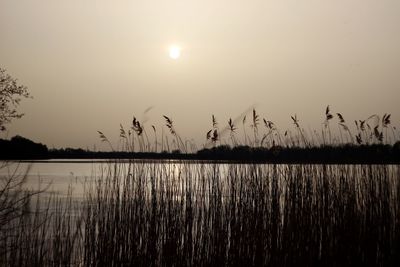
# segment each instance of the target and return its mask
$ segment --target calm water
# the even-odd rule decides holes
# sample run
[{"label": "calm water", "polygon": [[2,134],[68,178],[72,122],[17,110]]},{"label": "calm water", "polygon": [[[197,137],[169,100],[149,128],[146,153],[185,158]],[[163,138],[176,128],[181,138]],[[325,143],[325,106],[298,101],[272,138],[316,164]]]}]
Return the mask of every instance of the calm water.
[{"label": "calm water", "polygon": [[24,187],[27,189],[36,190],[42,188],[48,187],[47,194],[55,194],[61,196],[66,196],[69,189],[75,198],[80,198],[83,196],[84,188],[84,183],[94,179],[97,173],[105,163],[90,161],[92,160],[82,161],[60,160],[47,160],[49,161],[29,162],[0,162],[0,176],[3,180],[8,177],[16,177],[20,178],[26,175],[27,179]]},{"label": "calm water", "polygon": [[[103,173],[106,173],[110,166],[108,160],[76,160],[72,159],[62,160],[58,159],[56,160],[49,160],[9,162],[0,161],[0,178],[5,179],[8,177],[15,177],[22,178],[25,174],[27,177],[24,187],[30,190],[35,190],[47,188],[46,194],[54,194],[61,197],[66,196],[70,193],[74,199],[81,199],[85,191],[85,187],[97,179],[104,177]],[[171,163],[168,172],[174,173],[178,174],[180,167],[181,169],[183,165],[174,160],[162,161]],[[220,171],[226,169],[227,164],[222,164],[218,167]],[[119,160],[118,162],[128,166],[128,160]]]},{"label": "calm water", "polygon": [[[0,161],[0,179],[5,179],[8,177],[19,177],[28,176],[24,185],[25,189],[35,190],[47,188],[46,193],[62,197],[67,196],[69,191],[73,198],[77,200],[82,199],[85,191],[85,187],[97,179],[101,179],[110,167],[109,163],[105,160],[56,160],[27,161],[17,162],[8,162]],[[164,164],[164,172],[170,173],[174,176],[179,176],[185,166],[178,161],[167,161],[172,164]],[[218,164],[217,171],[222,172],[222,176],[228,173],[229,164]],[[394,165],[389,168],[393,177],[397,180],[399,173],[399,165]],[[279,165],[278,170],[279,168],[282,172],[287,165]],[[127,167],[122,169],[128,169],[127,161],[120,161]],[[195,162],[186,162],[190,164]],[[192,168],[189,172],[193,170]]]}]

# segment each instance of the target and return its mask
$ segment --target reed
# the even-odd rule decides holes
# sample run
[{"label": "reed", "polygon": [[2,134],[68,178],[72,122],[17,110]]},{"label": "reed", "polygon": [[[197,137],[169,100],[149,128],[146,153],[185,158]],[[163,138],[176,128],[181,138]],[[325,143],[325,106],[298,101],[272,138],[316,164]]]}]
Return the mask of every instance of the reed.
[{"label": "reed", "polygon": [[3,249],[0,259],[2,266],[52,266],[56,265],[109,266],[278,266],[396,266],[400,261],[398,257],[400,238],[400,170],[398,165],[327,165],[223,164],[179,162],[137,162],[123,163],[116,161],[103,166],[101,175],[91,183],[86,185],[85,201],[75,207],[70,197],[62,200],[52,197],[45,200],[39,194],[35,205],[27,203],[19,217],[3,226],[1,244]]},{"label": "reed", "polygon": [[[399,266],[400,260],[400,165],[258,164],[223,164],[188,161],[124,162],[116,160],[105,164],[90,182],[86,182],[84,200],[76,205],[70,194],[65,198],[49,197],[40,192],[25,191],[22,186],[26,178],[17,179],[13,176],[3,179],[0,194],[0,266],[7,266],[381,266]],[[254,109],[251,123],[254,139],[246,135],[245,116],[242,121],[245,144],[260,147],[313,147],[319,139],[321,145],[338,145],[342,142],[377,144],[394,141],[396,129],[391,126],[390,115],[385,114],[381,120],[374,116],[356,122],[356,135],[350,130],[341,113],[336,113],[341,137],[336,140],[330,126],[334,118],[328,105],[325,114],[325,124],[322,130],[322,139],[314,132],[307,133],[301,126],[296,115],[292,117],[295,128],[293,133],[288,130],[282,136],[273,122],[263,119],[265,129],[259,126],[260,118]],[[147,137],[143,124],[134,118],[130,131],[120,127],[121,146],[131,152],[152,150],[151,143]],[[213,143],[220,142],[224,132],[229,132],[232,145],[238,145],[235,120],[229,119],[226,129],[219,130],[216,118],[212,115],[212,128],[206,136]],[[171,118],[163,116],[177,149],[185,152],[188,148],[176,131]],[[168,137],[161,132],[161,150],[169,147]],[[154,148],[157,152],[157,132],[154,126]],[[113,146],[103,133],[99,132],[101,139]],[[393,141],[388,136],[388,129],[392,129]]]},{"label": "reed", "polygon": [[154,163],[133,163],[128,166],[117,165],[94,187],[88,201],[85,216],[85,264],[96,265],[185,266],[191,265],[200,266],[290,266],[294,265],[307,266],[318,265],[335,266],[372,265],[385,266],[398,263],[397,253],[400,237],[398,213],[399,209],[399,166],[373,165],[263,165],[249,164],[245,165],[193,164],[181,162],[164,164]]}]

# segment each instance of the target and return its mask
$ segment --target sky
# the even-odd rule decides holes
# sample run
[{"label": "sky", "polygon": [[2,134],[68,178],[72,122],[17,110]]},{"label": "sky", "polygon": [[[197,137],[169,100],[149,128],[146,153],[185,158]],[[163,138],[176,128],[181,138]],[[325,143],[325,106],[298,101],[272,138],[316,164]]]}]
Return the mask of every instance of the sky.
[{"label": "sky", "polygon": [[[184,140],[195,140],[200,147],[205,141],[205,134],[211,127],[211,115],[215,115],[222,128],[230,118],[236,118],[250,107],[255,107],[260,116],[274,122],[280,129],[293,128],[290,116],[296,114],[304,128],[320,129],[325,116],[324,111],[329,104],[333,112],[341,112],[347,120],[364,119],[373,114],[392,113],[392,124],[398,127],[400,120],[400,0],[265,0],[261,1],[215,0],[190,1],[78,0],[0,0],[0,66],[27,88],[33,97],[22,102],[18,110],[26,114],[22,119],[14,120],[4,135],[10,137],[17,134],[45,144],[51,148],[74,147],[106,149],[106,144],[101,143],[97,131],[103,131],[113,143],[118,141],[120,123],[129,128],[133,115],[145,123],[145,128],[155,124],[157,129],[166,131],[162,115],[171,117],[177,131]],[[168,47],[174,44],[181,48],[181,56],[177,59],[169,58]]]}]

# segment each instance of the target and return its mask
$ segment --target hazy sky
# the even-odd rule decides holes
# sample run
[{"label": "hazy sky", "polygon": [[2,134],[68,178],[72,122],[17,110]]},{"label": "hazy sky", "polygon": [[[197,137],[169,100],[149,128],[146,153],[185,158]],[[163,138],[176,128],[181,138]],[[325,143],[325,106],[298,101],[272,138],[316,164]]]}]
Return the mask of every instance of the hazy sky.
[{"label": "hazy sky", "polygon": [[[254,103],[260,116],[274,121],[282,130],[292,127],[290,115],[297,114],[303,126],[320,129],[326,105],[330,104],[334,112],[340,112],[350,121],[367,118],[371,114],[392,113],[392,121],[397,127],[400,121],[400,0],[284,0],[268,1],[204,0],[200,1],[66,0],[0,0],[0,66],[27,87],[35,99],[23,101],[19,109],[27,115],[9,125],[9,136],[19,134],[52,147],[102,147],[96,131],[100,130],[117,142],[120,122],[128,127],[133,115],[143,120],[143,111],[150,107],[154,107],[148,114],[147,128],[153,124],[161,130],[163,123],[161,115],[171,116],[179,133],[185,139],[194,138],[201,145],[211,124],[211,115],[215,114],[222,128],[230,117],[235,118]],[[175,43],[182,47],[181,56],[177,61],[168,57],[168,46]]]}]

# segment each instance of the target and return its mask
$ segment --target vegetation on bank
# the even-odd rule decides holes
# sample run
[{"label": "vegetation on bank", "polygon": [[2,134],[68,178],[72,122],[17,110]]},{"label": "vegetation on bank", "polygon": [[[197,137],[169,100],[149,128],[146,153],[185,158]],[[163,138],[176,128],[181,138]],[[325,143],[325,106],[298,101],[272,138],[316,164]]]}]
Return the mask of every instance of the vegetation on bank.
[{"label": "vegetation on bank", "polygon": [[[333,117],[327,107],[326,120],[321,134],[310,135],[301,128],[296,115],[292,117],[296,131],[280,134],[272,122],[264,121],[271,133],[261,135],[259,115],[254,110],[250,133],[243,125],[243,138],[238,137],[235,120],[228,120],[230,145],[223,141],[224,130],[220,131],[216,118],[212,116],[212,129],[205,134],[207,142],[201,150],[188,149],[192,146],[179,136],[171,119],[164,117],[173,141],[165,135],[158,136],[154,126],[154,142],[147,136],[145,127],[134,117],[130,131],[120,130],[120,140],[116,150],[103,133],[99,132],[101,139],[110,145],[112,152],[92,152],[79,149],[47,150],[46,154],[61,158],[97,157],[112,158],[174,158],[179,160],[169,161],[120,161],[116,159],[105,163],[83,184],[85,191],[83,198],[78,201],[72,197],[41,194],[22,188],[27,175],[18,176],[15,172],[9,177],[1,177],[0,198],[0,265],[9,266],[396,266],[400,265],[400,179],[399,144],[395,128],[390,126],[390,115],[384,115],[382,120],[371,118],[357,124],[359,132],[355,136],[348,130],[337,137],[331,132],[329,124]],[[208,159],[212,162],[190,162],[179,159]],[[234,164],[217,164],[216,159],[224,159]],[[342,128],[347,127],[342,116],[337,115]],[[16,138],[17,142],[33,145],[22,138]],[[368,164],[329,164],[325,163],[372,163]],[[252,164],[264,160],[273,164]],[[379,121],[379,126],[372,126],[372,120]],[[274,164],[283,162],[304,164]],[[43,149],[43,145],[36,145],[37,149]]]},{"label": "vegetation on bank", "polygon": [[28,139],[17,135],[13,137],[9,140],[0,139],[0,159],[44,159],[49,157],[49,151],[46,145],[39,143],[34,142]]},{"label": "vegetation on bank", "polygon": [[303,128],[297,115],[290,116],[295,129],[280,131],[274,122],[263,118],[253,109],[251,115],[228,120],[227,124],[221,126],[214,115],[211,116],[211,129],[205,132],[205,142],[200,150],[192,140],[184,139],[179,135],[174,123],[170,117],[164,116],[165,126],[169,133],[164,131],[159,135],[156,127],[152,124],[150,129],[153,133],[146,133],[149,129],[134,116],[128,131],[120,124],[120,138],[116,146],[110,141],[103,132],[98,131],[101,140],[109,145],[110,152],[68,148],[64,149],[49,149],[44,145],[33,142],[17,135],[10,140],[0,140],[0,159],[86,158],[157,159],[175,159],[210,160],[286,163],[400,163],[400,136],[398,130],[391,124],[391,114],[385,114],[381,117],[375,114],[370,116],[366,119],[354,121],[355,132],[350,126],[341,113],[334,114],[327,105],[321,131],[307,131]]},{"label": "vegetation on bank", "polygon": [[344,266],[398,266],[400,262],[400,165],[318,165],[302,164],[298,165],[254,164],[189,164],[184,162],[144,163],[123,164],[116,162],[104,165],[98,178],[85,184],[85,198],[76,203],[73,198],[40,196],[38,203],[31,197],[10,212],[0,207],[0,219],[6,223],[0,225],[0,265],[9,266]]},{"label": "vegetation on bank", "polygon": [[209,148],[205,148],[193,153],[184,153],[179,150],[159,152],[143,152],[121,151],[97,152],[81,149],[74,149],[70,148],[62,149],[47,149],[46,145],[35,143],[23,137],[16,136],[9,140],[0,140],[0,159],[69,159],[168,159],[199,160],[237,162],[300,163],[362,163],[367,164],[400,163],[400,142],[397,142],[393,145],[384,144],[354,145],[350,144],[339,146],[303,147],[286,147],[276,146],[269,148],[263,147],[237,146],[233,147],[226,145],[221,145]]}]

